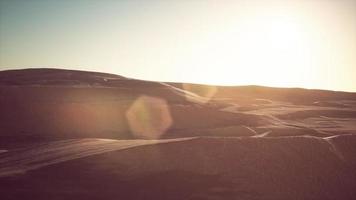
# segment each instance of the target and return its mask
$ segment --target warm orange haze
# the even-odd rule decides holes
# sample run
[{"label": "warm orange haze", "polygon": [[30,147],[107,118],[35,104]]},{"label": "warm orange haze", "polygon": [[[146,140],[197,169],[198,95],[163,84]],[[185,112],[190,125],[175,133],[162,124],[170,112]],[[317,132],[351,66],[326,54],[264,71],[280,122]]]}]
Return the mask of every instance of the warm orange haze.
[{"label": "warm orange haze", "polygon": [[60,1],[42,0],[0,0],[0,200],[70,200],[74,199],[97,200],[208,200],[212,199],[225,200],[354,200],[356,193],[356,0],[284,0],[188,1],[134,0],[126,1],[64,0]]},{"label": "warm orange haze", "polygon": [[78,0],[50,1],[38,0],[18,1],[0,0],[0,69],[9,69],[35,67],[46,67],[76,69],[113,73],[146,80],[200,83],[216,85],[260,85],[280,87],[292,87],[322,89],[344,91],[356,91],[356,1],[352,0],[262,0],[243,0],[205,1],[201,0],[191,1],[166,1],[154,0],[112,1]]}]

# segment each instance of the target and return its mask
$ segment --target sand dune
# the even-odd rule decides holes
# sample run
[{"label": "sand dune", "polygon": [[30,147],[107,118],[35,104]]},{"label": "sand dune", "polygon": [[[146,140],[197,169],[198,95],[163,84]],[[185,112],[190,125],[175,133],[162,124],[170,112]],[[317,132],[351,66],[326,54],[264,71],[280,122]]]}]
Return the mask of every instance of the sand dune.
[{"label": "sand dune", "polygon": [[0,149],[0,153],[4,153],[8,151],[3,149],[1,151]]},{"label": "sand dune", "polygon": [[178,138],[180,139],[152,140],[121,140],[99,139],[80,139],[62,140],[39,144],[33,145],[27,148],[11,151],[0,156],[0,177],[24,173],[28,171],[55,164],[80,158],[108,152],[131,148],[133,147],[147,145],[187,140],[192,138]]},{"label": "sand dune", "polygon": [[27,69],[27,70],[0,71],[0,199],[7,199],[156,199],[272,199],[343,200],[354,199],[356,184],[356,94],[352,93],[294,88],[275,88],[256,86],[224,87],[182,83],[165,83],[139,80],[103,73],[53,69]]},{"label": "sand dune", "polygon": [[[97,199],[101,198],[110,199],[226,199],[352,199],[356,193],[353,188],[356,178],[354,171],[356,167],[353,157],[349,157],[356,151],[355,135],[346,135],[324,139],[313,137],[251,138],[246,137],[234,138],[199,138],[146,146],[140,146],[123,151],[118,151],[113,148],[108,152],[73,160],[31,171],[25,175],[14,178],[9,177],[0,179],[3,186],[2,195],[18,198],[26,196],[30,196],[35,199],[47,199],[74,198]],[[49,173],[52,181],[47,182]],[[344,146],[343,142],[348,142],[348,146]],[[44,159],[38,162],[48,162]]]}]

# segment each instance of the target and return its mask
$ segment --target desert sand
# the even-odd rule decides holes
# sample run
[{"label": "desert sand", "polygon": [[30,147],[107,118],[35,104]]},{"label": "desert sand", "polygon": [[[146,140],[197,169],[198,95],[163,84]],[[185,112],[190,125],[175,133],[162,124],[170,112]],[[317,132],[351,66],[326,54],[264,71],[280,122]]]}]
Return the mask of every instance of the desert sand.
[{"label": "desert sand", "polygon": [[0,198],[5,200],[16,199],[123,199],[127,200],[152,199],[223,199],[264,200],[268,199],[343,200],[356,199],[356,93],[294,88],[276,88],[257,86],[213,86],[183,83],[167,83],[138,80],[112,74],[55,69],[23,69],[23,70],[0,71]]}]

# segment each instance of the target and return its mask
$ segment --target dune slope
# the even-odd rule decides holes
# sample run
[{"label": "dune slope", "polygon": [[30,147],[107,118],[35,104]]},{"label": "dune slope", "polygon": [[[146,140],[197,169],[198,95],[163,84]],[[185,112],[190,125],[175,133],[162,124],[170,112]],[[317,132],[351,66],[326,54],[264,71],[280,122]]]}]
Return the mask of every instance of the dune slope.
[{"label": "dune slope", "polygon": [[[7,198],[60,199],[73,199],[77,198],[92,199],[233,199],[352,199],[356,194],[354,189],[356,177],[354,172],[356,166],[350,154],[354,153],[356,149],[355,136],[340,136],[326,140],[314,137],[301,137],[267,138],[198,138],[137,147],[119,151],[113,148],[109,151],[83,158],[79,158],[30,171],[22,176],[8,177],[0,179],[2,187],[2,195]],[[340,141],[349,141],[349,147],[344,149]],[[48,162],[43,160],[37,162]]]},{"label": "dune slope", "polygon": [[352,200],[356,195],[356,93],[290,88],[273,88],[257,86],[224,87],[182,83],[166,83],[137,80],[111,74],[57,69],[27,69],[23,70],[0,71],[0,199],[10,199],[125,199],[129,200],[150,199],[235,199],[258,200],[275,199],[336,200]]}]

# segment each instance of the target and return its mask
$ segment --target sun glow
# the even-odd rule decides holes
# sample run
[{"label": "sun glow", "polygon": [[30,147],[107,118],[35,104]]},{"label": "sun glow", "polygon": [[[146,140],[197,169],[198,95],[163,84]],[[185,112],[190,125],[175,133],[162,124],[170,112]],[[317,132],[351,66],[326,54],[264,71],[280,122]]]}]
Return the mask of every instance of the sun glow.
[{"label": "sun glow", "polygon": [[212,36],[205,38],[196,45],[192,47],[190,59],[183,63],[178,64],[188,66],[193,70],[201,71],[203,77],[200,81],[204,83],[213,84],[221,84],[230,85],[257,84],[286,87],[300,84],[300,83],[310,81],[310,72],[317,66],[313,66],[312,48],[312,40],[309,34],[311,33],[302,19],[296,19],[289,15],[279,16],[270,16],[260,15],[253,18],[249,18],[244,21],[240,21],[235,25],[230,25],[231,29],[224,29],[214,35],[219,37],[217,39]]},{"label": "sun glow", "polygon": [[[331,27],[326,26],[326,21],[338,21],[341,17],[329,15],[323,12],[316,12],[312,15],[305,8],[294,5],[288,5],[284,7],[266,6],[262,9],[248,7],[239,14],[233,14],[228,11],[221,18],[230,20],[212,20],[211,24],[222,24],[192,39],[192,45],[183,53],[184,57],[183,61],[177,61],[175,67],[181,70],[187,82],[197,82],[209,84],[228,85],[242,85],[251,84],[282,87],[295,87],[335,89],[342,86],[354,87],[346,80],[351,76],[346,71],[355,72],[355,59],[349,52],[355,52],[355,37],[352,37],[345,27],[335,24]],[[330,29],[335,28],[337,32]]]},{"label": "sun glow", "polygon": [[[50,67],[102,71],[145,80],[199,83],[218,85],[261,85],[283,87],[296,87],[351,91],[356,91],[356,1],[352,0],[333,1],[329,0],[318,1],[300,0],[257,0],[215,1],[211,0],[201,1],[158,1],[104,1],[100,3],[89,1],[77,1],[70,5],[65,1],[44,1],[36,4],[31,1],[21,1],[0,3],[0,69],[36,67]],[[37,12],[42,9],[47,12]]]},{"label": "sun glow", "polygon": [[[227,84],[236,84],[237,81],[241,84],[259,84],[281,86],[291,86],[302,79],[308,78],[304,75],[311,69],[310,44],[309,38],[304,34],[309,31],[300,22],[281,17],[267,17],[261,17],[251,20],[239,26],[239,29],[234,31],[235,33],[226,38],[218,45],[222,45],[218,56],[216,57],[222,62],[219,66],[219,70],[224,70],[233,76],[230,79],[225,76],[221,77],[221,82]],[[237,76],[240,80],[236,80],[236,74],[243,74],[243,76]]]}]

